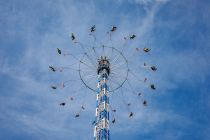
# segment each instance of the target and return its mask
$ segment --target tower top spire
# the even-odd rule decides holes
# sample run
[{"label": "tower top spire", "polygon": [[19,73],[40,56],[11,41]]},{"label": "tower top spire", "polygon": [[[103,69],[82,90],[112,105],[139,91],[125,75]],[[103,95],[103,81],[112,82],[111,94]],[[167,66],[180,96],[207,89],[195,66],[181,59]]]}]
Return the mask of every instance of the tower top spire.
[{"label": "tower top spire", "polygon": [[99,60],[98,58],[98,65],[97,74],[103,76],[104,78],[105,75],[103,74],[106,74],[106,78],[110,73],[110,64],[109,59],[105,56],[103,57],[102,55]]}]

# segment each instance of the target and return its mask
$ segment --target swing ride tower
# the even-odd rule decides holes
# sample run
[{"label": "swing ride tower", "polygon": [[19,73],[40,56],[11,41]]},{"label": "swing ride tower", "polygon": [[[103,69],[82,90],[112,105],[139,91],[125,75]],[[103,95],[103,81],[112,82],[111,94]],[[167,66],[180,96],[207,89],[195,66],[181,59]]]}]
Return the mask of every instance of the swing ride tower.
[{"label": "swing ride tower", "polygon": [[101,56],[100,60],[99,58],[98,61],[98,67],[97,71],[98,77],[98,83],[97,88],[98,88],[96,100],[96,114],[94,132],[94,140],[109,140],[109,102],[108,91],[108,87],[107,83],[108,77],[110,73],[110,65],[109,60],[105,57],[107,56]]},{"label": "swing ride tower", "polygon": [[[101,46],[92,47],[91,50],[84,54],[84,55],[80,61],[79,68],[79,72],[80,78],[84,85],[88,88],[96,93],[96,103],[95,118],[93,122],[94,128],[94,140],[109,140],[110,136],[110,134],[109,127],[110,123],[115,123],[115,119],[112,114],[111,119],[109,118],[110,113],[113,114],[113,112],[110,105],[109,96],[122,86],[126,81],[128,76],[128,62],[125,56],[118,50],[116,48],[104,45],[99,45]],[[95,58],[91,58],[91,56],[93,57]],[[120,76],[117,75],[119,74]]]},{"label": "swing ride tower", "polygon": [[[137,35],[133,34],[127,35],[122,38],[123,43],[118,43],[118,49],[112,41],[112,34],[116,31],[117,27],[113,26],[106,34],[109,38],[109,42],[102,43],[97,41],[95,33],[96,29],[95,25],[90,28],[90,34],[94,40],[93,45],[84,44],[78,40],[72,32],[71,39],[75,47],[80,48],[83,52],[76,56],[72,53],[67,53],[58,48],[57,49],[57,53],[66,57],[68,56],[73,58],[76,62],[69,66],[59,67],[55,67],[51,65],[49,67],[52,72],[62,72],[66,70],[71,70],[79,73],[79,81],[83,83],[84,87],[90,89],[96,96],[96,103],[95,118],[93,122],[94,132],[94,140],[110,140],[110,132],[109,128],[110,124],[116,123],[114,115],[112,115],[116,112],[116,108],[112,108],[109,98],[113,93],[122,94],[122,98],[124,97],[122,88],[129,92],[138,99],[146,108],[147,102],[144,98],[144,94],[140,91],[135,91],[134,87],[136,82],[140,82],[141,84],[154,90],[156,89],[155,84],[147,82],[147,77],[142,77],[142,73],[140,77],[135,73],[135,66],[129,65],[128,67],[128,60],[125,54],[127,53],[123,51]],[[54,84],[50,87],[54,90],[66,87],[67,84],[76,80],[68,80],[58,84]],[[144,62],[141,67],[154,72],[158,69],[153,65],[148,65]],[[75,118],[81,117],[81,110],[85,110],[84,103],[83,103],[80,109],[79,113],[76,113]],[[128,117],[131,118],[134,116],[134,112],[132,110],[128,109]],[[148,53],[152,50],[149,48],[143,48],[141,52]],[[131,103],[123,100],[123,105],[124,103],[127,108],[131,107]],[[141,48],[129,48],[139,52]],[[135,84],[130,84],[130,79],[135,80]],[[67,102],[62,102],[59,106],[65,106]],[[71,96],[69,100],[73,101],[73,96]],[[121,88],[121,92],[117,90]],[[111,117],[109,117],[109,113],[111,113]],[[77,90],[80,92],[82,90]]]}]

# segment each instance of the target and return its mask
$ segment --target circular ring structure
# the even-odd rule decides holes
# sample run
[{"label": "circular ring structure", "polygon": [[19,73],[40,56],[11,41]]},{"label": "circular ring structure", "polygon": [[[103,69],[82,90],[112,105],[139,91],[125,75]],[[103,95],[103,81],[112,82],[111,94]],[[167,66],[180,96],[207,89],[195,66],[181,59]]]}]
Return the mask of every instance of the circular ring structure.
[{"label": "circular ring structure", "polygon": [[124,82],[127,80],[129,68],[128,70],[128,62],[126,58],[123,54],[124,53],[120,52],[117,48],[101,45],[103,46],[93,47],[87,52],[89,53],[84,53],[83,57],[80,59],[79,68],[79,73],[81,81],[83,82],[86,87],[96,92],[97,92],[97,85],[98,81],[95,79],[98,79],[98,75],[97,71],[98,67],[98,61],[100,57],[106,57],[110,63],[110,71],[107,82],[108,82],[109,88],[109,92],[113,92],[119,88],[123,86]]}]

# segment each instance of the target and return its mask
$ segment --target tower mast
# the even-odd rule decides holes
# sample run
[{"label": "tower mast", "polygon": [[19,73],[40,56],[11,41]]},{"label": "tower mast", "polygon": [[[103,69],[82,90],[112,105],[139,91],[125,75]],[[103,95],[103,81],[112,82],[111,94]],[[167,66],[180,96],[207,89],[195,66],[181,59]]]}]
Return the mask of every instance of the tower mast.
[{"label": "tower mast", "polygon": [[108,87],[107,82],[109,74],[110,74],[110,65],[109,60],[105,57],[107,56],[101,56],[100,60],[99,58],[98,61],[98,67],[97,71],[98,77],[98,83],[97,88],[98,88],[96,100],[96,114],[94,132],[94,140],[109,140],[109,104]]}]

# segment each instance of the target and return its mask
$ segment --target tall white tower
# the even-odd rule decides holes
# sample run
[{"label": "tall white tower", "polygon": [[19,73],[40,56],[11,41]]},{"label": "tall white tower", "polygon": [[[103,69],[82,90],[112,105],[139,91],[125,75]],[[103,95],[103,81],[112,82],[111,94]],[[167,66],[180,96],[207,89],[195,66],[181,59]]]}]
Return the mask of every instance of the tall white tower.
[{"label": "tall white tower", "polygon": [[94,132],[94,140],[109,140],[109,104],[108,87],[107,82],[109,74],[110,74],[110,64],[109,60],[105,57],[101,56],[101,57],[98,61],[98,67],[97,71],[98,75],[98,84],[97,86],[98,88],[96,100],[96,114]]}]

